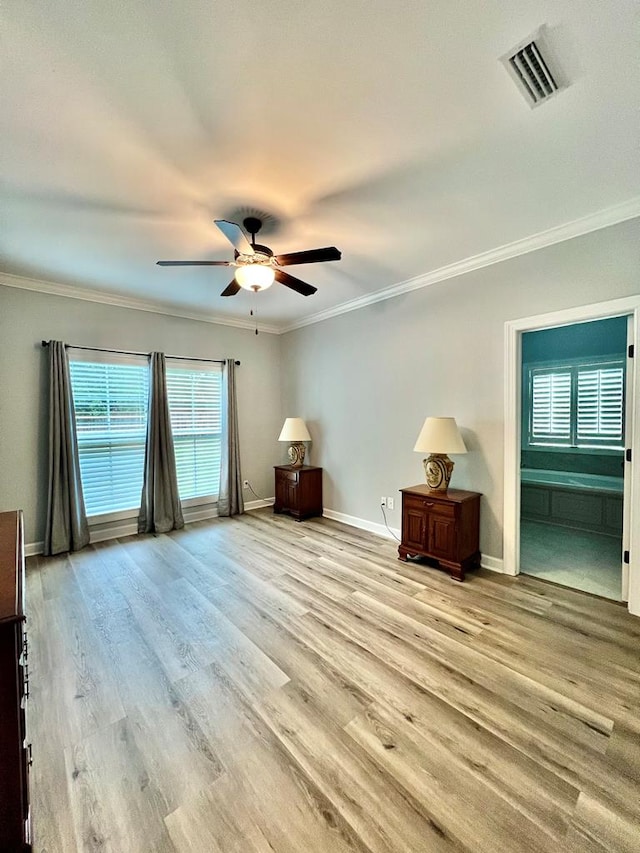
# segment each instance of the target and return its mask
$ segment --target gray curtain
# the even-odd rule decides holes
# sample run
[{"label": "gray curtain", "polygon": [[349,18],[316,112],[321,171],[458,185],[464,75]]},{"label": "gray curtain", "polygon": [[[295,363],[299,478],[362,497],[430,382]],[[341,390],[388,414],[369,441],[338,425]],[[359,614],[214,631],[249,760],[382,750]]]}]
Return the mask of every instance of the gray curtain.
[{"label": "gray curtain", "polygon": [[220,483],[218,501],[218,514],[223,517],[244,513],[244,506],[242,492],[242,478],[240,466],[240,456],[238,430],[235,371],[236,366],[234,359],[228,359],[223,363],[222,374],[222,426],[221,449]]},{"label": "gray curtain", "polygon": [[138,533],[163,533],[173,529],[182,528],[184,523],[178,491],[175,458],[166,387],[166,366],[164,353],[152,352],[150,359],[150,376],[147,432],[145,454],[144,479],[138,523]]},{"label": "gray curtain", "polygon": [[83,496],[77,442],[74,404],[71,385],[68,359],[64,342],[52,340],[49,344],[49,370],[50,378],[48,500],[44,547],[45,556],[78,550],[89,544],[89,532]]}]

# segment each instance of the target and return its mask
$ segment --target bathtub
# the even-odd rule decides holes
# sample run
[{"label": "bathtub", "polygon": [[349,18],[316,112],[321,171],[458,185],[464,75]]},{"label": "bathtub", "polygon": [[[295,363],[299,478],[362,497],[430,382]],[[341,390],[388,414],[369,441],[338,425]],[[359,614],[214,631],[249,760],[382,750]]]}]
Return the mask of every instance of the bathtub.
[{"label": "bathtub", "polygon": [[573,489],[605,491],[622,494],[623,490],[623,478],[595,474],[523,468],[521,472],[521,483],[541,484],[559,487],[569,487]]},{"label": "bathtub", "polygon": [[622,533],[623,507],[623,478],[602,475],[522,468],[521,473],[521,518],[578,529],[583,529],[619,537]]}]

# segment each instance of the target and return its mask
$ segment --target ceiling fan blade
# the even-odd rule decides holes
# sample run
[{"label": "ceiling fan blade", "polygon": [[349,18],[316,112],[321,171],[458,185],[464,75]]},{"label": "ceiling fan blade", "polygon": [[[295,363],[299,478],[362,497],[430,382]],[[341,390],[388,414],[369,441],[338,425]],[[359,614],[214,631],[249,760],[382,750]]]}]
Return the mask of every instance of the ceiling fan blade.
[{"label": "ceiling fan blade", "polygon": [[317,249],[278,255],[275,259],[276,263],[281,266],[321,262],[341,260],[341,251],[334,247],[326,247]]},{"label": "ceiling fan blade", "polygon": [[240,226],[235,223],[224,220],[214,220],[215,224],[239,253],[246,255],[254,255],[254,250]]},{"label": "ceiling fan blade", "polygon": [[222,292],[220,296],[225,297],[233,296],[237,294],[241,288],[241,287],[234,278]]},{"label": "ceiling fan blade", "polygon": [[282,284],[302,295],[306,296],[314,294],[318,289],[309,284],[304,282],[297,278],[283,271],[276,269],[275,272],[275,279]]},{"label": "ceiling fan blade", "polygon": [[158,261],[156,265],[165,266],[230,266],[232,262],[226,261],[215,261],[193,260],[187,261]]}]

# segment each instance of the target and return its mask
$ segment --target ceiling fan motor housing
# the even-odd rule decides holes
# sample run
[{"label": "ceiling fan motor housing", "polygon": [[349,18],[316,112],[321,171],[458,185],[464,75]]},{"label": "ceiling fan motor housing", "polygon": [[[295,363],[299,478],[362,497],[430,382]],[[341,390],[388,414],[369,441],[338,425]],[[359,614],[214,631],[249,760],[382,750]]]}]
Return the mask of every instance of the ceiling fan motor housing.
[{"label": "ceiling fan motor housing", "polygon": [[256,253],[264,255],[269,258],[273,257],[273,253],[270,248],[260,244],[252,243],[253,247]]}]

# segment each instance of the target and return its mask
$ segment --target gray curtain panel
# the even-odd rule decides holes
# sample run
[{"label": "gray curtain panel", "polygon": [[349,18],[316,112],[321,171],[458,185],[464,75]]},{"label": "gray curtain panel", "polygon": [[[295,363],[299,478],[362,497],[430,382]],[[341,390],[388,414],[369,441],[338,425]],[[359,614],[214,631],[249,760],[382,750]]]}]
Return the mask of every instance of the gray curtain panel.
[{"label": "gray curtain panel", "polygon": [[244,506],[242,492],[242,478],[240,466],[240,454],[238,432],[238,426],[235,373],[236,366],[234,359],[228,359],[223,363],[222,374],[222,427],[221,450],[220,483],[218,501],[218,516],[229,516],[244,513]]},{"label": "gray curtain panel", "polygon": [[166,386],[166,365],[164,353],[152,352],[150,359],[150,374],[147,431],[145,454],[144,479],[138,523],[138,533],[162,533],[184,527],[184,523],[178,490],[174,448],[169,411]]},{"label": "gray curtain panel", "polygon": [[78,550],[89,544],[89,532],[84,503],[77,444],[75,414],[67,353],[64,343],[60,341],[51,341],[49,345],[49,370],[50,378],[48,500],[44,547],[45,556]]}]

